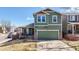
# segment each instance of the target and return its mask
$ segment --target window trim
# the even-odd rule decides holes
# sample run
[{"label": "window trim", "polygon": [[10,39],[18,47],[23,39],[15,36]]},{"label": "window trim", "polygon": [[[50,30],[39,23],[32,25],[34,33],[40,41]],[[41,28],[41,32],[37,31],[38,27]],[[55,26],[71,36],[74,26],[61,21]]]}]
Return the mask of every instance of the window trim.
[{"label": "window trim", "polygon": [[41,19],[40,22],[38,20],[38,16],[40,15],[37,15],[37,23],[42,23],[41,22]]},{"label": "window trim", "polygon": [[75,21],[75,15],[71,15],[70,17],[70,21]]},{"label": "window trim", "polygon": [[[79,15],[71,15],[67,15],[67,18],[68,22],[78,21],[78,16]],[[77,20],[76,18],[75,20],[76,17],[76,16],[77,16]],[[74,19],[73,21],[72,17],[73,18],[74,18]],[[69,16],[70,16],[70,17],[69,18]],[[74,16],[74,17],[73,17],[73,16]]]},{"label": "window trim", "polygon": [[[52,23],[58,23],[58,16],[57,15],[53,15],[52,18]],[[56,17],[56,22],[53,21],[53,17]]]},{"label": "window trim", "polygon": [[[38,16],[39,16],[38,14],[37,17],[37,23],[46,23],[46,15],[40,15],[41,16],[41,22],[38,21]],[[45,22],[42,21],[42,16],[45,16]]]}]

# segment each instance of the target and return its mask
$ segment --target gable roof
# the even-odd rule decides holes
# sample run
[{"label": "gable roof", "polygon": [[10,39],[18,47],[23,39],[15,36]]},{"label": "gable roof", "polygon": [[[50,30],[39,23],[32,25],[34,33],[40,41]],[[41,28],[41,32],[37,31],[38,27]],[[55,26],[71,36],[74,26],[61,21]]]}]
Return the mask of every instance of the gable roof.
[{"label": "gable roof", "polygon": [[43,11],[54,11],[52,9],[48,8]]},{"label": "gable roof", "polygon": [[40,13],[45,14],[47,14],[43,12],[45,11],[40,11],[35,14],[42,14]]},{"label": "gable roof", "polygon": [[52,12],[54,12],[60,14],[62,13],[60,13],[55,11],[49,8],[46,8],[46,9],[39,11],[33,14],[48,14],[48,15]]}]

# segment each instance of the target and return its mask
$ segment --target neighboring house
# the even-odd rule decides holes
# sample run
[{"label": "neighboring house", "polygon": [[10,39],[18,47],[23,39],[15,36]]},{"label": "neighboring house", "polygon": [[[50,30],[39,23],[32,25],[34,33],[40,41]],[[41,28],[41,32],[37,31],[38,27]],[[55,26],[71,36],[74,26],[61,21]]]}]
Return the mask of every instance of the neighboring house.
[{"label": "neighboring house", "polygon": [[34,36],[34,23],[32,23],[30,24],[25,27],[26,29],[26,31],[27,35],[31,35]]},{"label": "neighboring house", "polygon": [[22,33],[24,28],[25,27],[19,27],[15,28],[14,32]]},{"label": "neighboring house", "polygon": [[55,11],[48,8],[47,9],[39,11],[33,14],[35,23],[34,24],[34,29],[35,29],[34,33],[35,39],[41,40],[39,39],[44,40],[49,39],[49,40],[53,39],[51,40],[58,39],[62,39],[62,14],[60,14],[60,13]]},{"label": "neighboring house", "polygon": [[28,37],[29,36],[34,36],[34,23],[32,23],[26,26],[18,27],[14,30],[14,31],[18,33],[19,33],[20,37],[24,36]]},{"label": "neighboring house", "polygon": [[19,27],[15,28],[15,29],[13,33],[13,38],[15,39],[19,38],[17,39],[24,38],[25,38],[26,33],[25,35],[26,31],[25,33],[24,30],[26,28],[22,27]]},{"label": "neighboring house", "polygon": [[10,32],[14,32],[14,31],[16,28],[16,26],[11,26]]},{"label": "neighboring house", "polygon": [[66,20],[66,22],[64,22],[68,25],[67,26],[66,28],[67,28],[66,32],[68,33],[66,34],[74,34],[72,35],[77,34],[79,34],[79,13],[77,12],[66,12],[68,13],[64,13],[64,14],[66,18],[62,20]]}]

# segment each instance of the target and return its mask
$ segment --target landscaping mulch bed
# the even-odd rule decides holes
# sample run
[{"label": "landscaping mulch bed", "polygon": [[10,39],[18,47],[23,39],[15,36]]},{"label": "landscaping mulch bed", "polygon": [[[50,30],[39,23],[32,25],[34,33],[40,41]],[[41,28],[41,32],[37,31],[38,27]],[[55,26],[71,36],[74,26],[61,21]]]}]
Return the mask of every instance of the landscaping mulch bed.
[{"label": "landscaping mulch bed", "polygon": [[66,34],[64,38],[67,40],[72,41],[78,41],[79,39],[79,34],[74,34],[76,35],[71,34],[67,34],[67,36]]}]

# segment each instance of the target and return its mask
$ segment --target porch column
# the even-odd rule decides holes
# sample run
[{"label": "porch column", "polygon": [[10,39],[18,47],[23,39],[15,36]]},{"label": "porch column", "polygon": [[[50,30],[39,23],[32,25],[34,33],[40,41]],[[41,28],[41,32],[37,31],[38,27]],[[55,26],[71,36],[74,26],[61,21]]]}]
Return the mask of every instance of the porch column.
[{"label": "porch column", "polygon": [[74,36],[74,24],[72,24],[72,33]]}]

